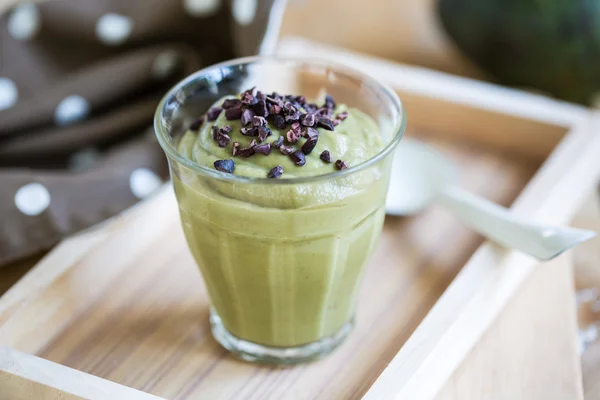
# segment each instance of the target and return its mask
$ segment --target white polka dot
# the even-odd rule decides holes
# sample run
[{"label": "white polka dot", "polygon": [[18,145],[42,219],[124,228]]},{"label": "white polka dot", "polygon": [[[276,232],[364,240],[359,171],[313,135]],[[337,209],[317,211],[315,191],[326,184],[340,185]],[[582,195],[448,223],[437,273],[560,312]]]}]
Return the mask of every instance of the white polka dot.
[{"label": "white polka dot", "polygon": [[145,198],[156,191],[162,184],[162,181],[155,173],[148,169],[144,168],[139,168],[134,170],[130,176],[129,182],[130,188],[135,197],[141,199]]},{"label": "white polka dot", "polygon": [[39,183],[32,183],[25,185],[18,189],[15,195],[15,206],[23,213],[30,216],[37,216],[46,210],[50,204],[51,200],[50,195],[46,187]]},{"label": "white polka dot", "polygon": [[33,38],[41,28],[41,16],[38,7],[33,3],[27,2],[21,4],[14,9],[9,17],[7,24],[8,33],[15,39],[20,40],[28,40]]},{"label": "white polka dot", "polygon": [[157,56],[153,62],[151,72],[153,77],[157,79],[164,79],[170,76],[174,70],[177,66],[178,60],[177,54],[172,51],[165,51]]},{"label": "white polka dot", "polygon": [[190,15],[194,17],[207,17],[215,14],[219,9],[221,5],[221,0],[184,0],[183,2],[186,12]]},{"label": "white polka dot", "polygon": [[84,119],[90,113],[90,104],[82,96],[76,95],[72,95],[65,98],[60,102],[55,111],[54,116],[55,123],[62,126],[71,124]]},{"label": "white polka dot", "polygon": [[99,40],[105,44],[114,46],[124,43],[130,35],[133,29],[133,20],[129,17],[114,13],[108,13],[99,18],[96,24],[96,34]]},{"label": "white polka dot", "polygon": [[18,98],[18,90],[14,82],[7,78],[0,77],[0,110],[8,109],[13,106],[16,102]]},{"label": "white polka dot", "polygon": [[257,0],[233,0],[232,11],[233,16],[237,23],[241,25],[247,25],[251,23],[254,19],[256,13],[257,5]]}]

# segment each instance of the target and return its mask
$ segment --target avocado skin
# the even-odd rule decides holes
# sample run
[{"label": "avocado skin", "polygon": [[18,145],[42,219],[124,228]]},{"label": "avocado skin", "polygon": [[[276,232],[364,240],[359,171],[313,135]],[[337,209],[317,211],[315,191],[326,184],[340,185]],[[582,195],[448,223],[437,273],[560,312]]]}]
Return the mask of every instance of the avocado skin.
[{"label": "avocado skin", "polygon": [[467,57],[502,84],[513,86],[525,86],[539,89],[567,101],[590,105],[595,93],[600,92],[600,1],[594,0],[438,0],[438,11],[443,27]]}]

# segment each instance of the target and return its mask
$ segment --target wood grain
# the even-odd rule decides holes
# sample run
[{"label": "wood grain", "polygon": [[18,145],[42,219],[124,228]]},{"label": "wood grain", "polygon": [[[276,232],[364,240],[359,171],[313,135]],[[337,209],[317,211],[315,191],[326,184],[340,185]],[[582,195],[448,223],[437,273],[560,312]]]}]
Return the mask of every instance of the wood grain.
[{"label": "wood grain", "polygon": [[[356,330],[339,350],[325,360],[291,369],[262,367],[240,362],[231,357],[211,339],[208,324],[208,302],[203,284],[186,247],[177,217],[172,194],[167,190],[130,217],[131,221],[116,228],[84,257],[71,260],[44,288],[26,293],[18,310],[0,318],[0,343],[128,386],[171,399],[195,398],[202,395],[208,398],[300,398],[360,398],[406,340],[478,245],[482,239],[462,227],[441,209],[433,208],[416,218],[388,218],[379,248],[370,265],[362,288]],[[430,139],[461,165],[466,186],[504,204],[510,203],[535,171],[538,164],[499,152],[483,151],[477,147]],[[15,296],[16,290],[8,292],[9,298]]]},{"label": "wood grain", "polygon": [[575,400],[582,399],[581,372],[576,331],[577,327],[572,270],[571,254],[566,254],[551,262],[538,266],[528,278],[521,289],[511,301],[436,397],[436,400],[493,400],[516,399]]},{"label": "wood grain", "polygon": [[160,398],[75,370],[59,365],[37,357],[19,352],[9,348],[0,348],[0,400],[77,400],[92,399],[96,400],[109,399],[146,400],[160,400]]}]

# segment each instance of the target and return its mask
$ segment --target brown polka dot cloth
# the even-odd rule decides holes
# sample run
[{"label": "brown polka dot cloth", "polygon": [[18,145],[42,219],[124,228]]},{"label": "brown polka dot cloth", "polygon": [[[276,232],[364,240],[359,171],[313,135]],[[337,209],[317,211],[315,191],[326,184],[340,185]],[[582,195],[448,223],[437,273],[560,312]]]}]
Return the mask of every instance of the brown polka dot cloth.
[{"label": "brown polka dot cloth", "polygon": [[168,177],[166,161],[151,130],[154,110],[163,94],[177,81],[202,67],[231,58],[272,52],[277,37],[285,0],[49,0],[40,2],[20,2],[11,9],[1,10],[0,23],[0,265],[48,248],[67,235],[97,223],[121,211],[154,192]]}]

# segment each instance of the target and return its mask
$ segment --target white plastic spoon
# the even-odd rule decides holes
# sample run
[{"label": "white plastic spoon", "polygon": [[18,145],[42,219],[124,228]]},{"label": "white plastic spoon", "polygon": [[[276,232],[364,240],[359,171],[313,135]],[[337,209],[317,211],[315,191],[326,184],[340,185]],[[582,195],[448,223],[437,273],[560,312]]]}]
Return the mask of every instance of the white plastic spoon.
[{"label": "white plastic spoon", "polygon": [[463,222],[486,237],[503,246],[520,250],[541,260],[550,260],[565,251],[595,236],[596,232],[565,227],[546,226],[517,217],[506,208],[471,193],[465,191],[458,186],[458,172],[456,167],[438,151],[415,140],[404,138],[398,147],[393,163],[390,186],[386,203],[386,213],[393,215],[411,215],[420,211],[433,201],[444,206]]}]

